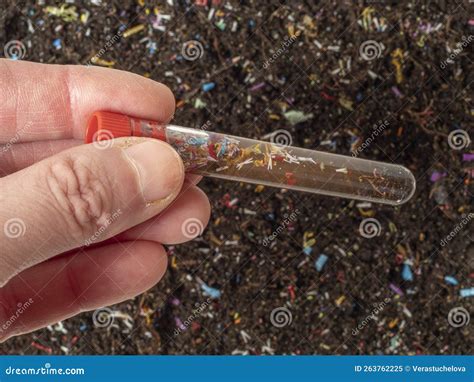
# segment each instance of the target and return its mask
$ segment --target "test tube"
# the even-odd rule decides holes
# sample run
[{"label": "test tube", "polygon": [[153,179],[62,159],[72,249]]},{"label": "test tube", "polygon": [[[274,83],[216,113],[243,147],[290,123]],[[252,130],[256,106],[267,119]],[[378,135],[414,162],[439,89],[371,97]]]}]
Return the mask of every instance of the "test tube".
[{"label": "test tube", "polygon": [[403,166],[295,147],[281,145],[270,142],[257,140],[169,124],[165,125],[154,121],[145,120],[110,112],[99,111],[94,113],[89,121],[86,133],[86,143],[127,136],[135,136],[150,137],[166,141],[180,154],[187,172],[216,178],[309,192],[319,194],[399,206],[409,200],[415,192],[416,184],[415,179],[411,172]]}]

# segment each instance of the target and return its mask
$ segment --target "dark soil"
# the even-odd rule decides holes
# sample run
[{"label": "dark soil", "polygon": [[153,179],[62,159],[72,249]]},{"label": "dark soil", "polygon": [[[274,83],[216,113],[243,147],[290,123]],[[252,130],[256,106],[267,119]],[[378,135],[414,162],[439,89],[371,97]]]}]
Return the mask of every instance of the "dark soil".
[{"label": "dark soil", "polygon": [[[295,146],[351,155],[351,144],[366,140],[381,120],[390,123],[359,156],[408,166],[418,179],[416,195],[401,208],[381,205],[363,206],[353,201],[267,188],[261,190],[252,185],[205,179],[200,184],[208,194],[213,208],[211,222],[200,239],[169,249],[172,265],[161,283],[137,299],[110,308],[131,315],[134,327],[129,329],[118,316],[110,328],[95,327],[90,312],[64,322],[67,334],[51,327],[3,343],[0,352],[7,354],[46,354],[37,343],[57,354],[147,354],[272,354],[468,354],[472,324],[456,328],[448,323],[448,313],[458,306],[472,312],[472,298],[461,298],[460,289],[472,287],[474,250],[471,221],[446,246],[440,243],[472,210],[473,163],[462,159],[472,146],[457,151],[449,145],[448,133],[459,128],[472,134],[472,45],[463,48],[445,68],[440,67],[457,45],[474,33],[468,19],[474,4],[458,1],[363,2],[269,1],[216,1],[214,6],[198,6],[190,1],[174,0],[174,5],[159,1],[160,13],[171,16],[164,32],[152,28],[153,2],[103,1],[101,6],[75,0],[77,13],[91,12],[86,24],[79,20],[67,21],[46,13],[43,6],[30,1],[15,5],[3,5],[0,20],[0,43],[19,39],[27,46],[26,60],[63,64],[85,64],[119,31],[143,23],[146,29],[114,43],[100,59],[114,62],[113,67],[138,73],[165,83],[174,91],[178,104],[174,123],[198,128],[208,122],[209,129],[258,139],[280,128],[289,131]],[[184,42],[197,39],[204,47],[202,57],[192,62],[180,56]],[[366,6],[374,7],[372,17],[386,20],[384,32],[358,25]],[[369,39],[384,45],[379,57],[369,61],[362,59],[358,47]],[[358,232],[362,220],[371,217],[380,223],[380,235],[367,239]],[[282,114],[291,109],[315,114],[311,120],[291,126]],[[281,328],[271,323],[271,311],[284,306],[291,315],[291,322]],[[301,33],[266,69],[265,64],[295,30]],[[198,279],[223,292],[219,298],[207,301]],[[412,261],[413,281],[402,279],[403,261]],[[304,254],[303,235],[315,234],[311,254]],[[323,252],[330,258],[319,273],[313,263]],[[283,225],[283,229],[267,247],[262,241]],[[455,287],[444,281],[445,276],[454,276],[460,284]],[[207,81],[217,85],[207,93],[200,88]],[[439,181],[429,180],[435,172],[446,173]],[[157,44],[153,55],[144,37]],[[60,37],[62,48],[56,50],[52,41]],[[294,212],[297,218],[288,224],[283,221]],[[397,59],[400,64],[401,81],[397,82]],[[403,60],[391,55],[401,48]],[[207,106],[195,108],[197,97]],[[186,328],[176,332],[178,319]],[[216,24],[221,20],[226,23],[223,31]],[[208,15],[211,7],[216,11],[210,21]],[[27,19],[35,28],[29,32]],[[261,89],[251,89],[263,81]],[[365,321],[358,333],[352,332]]]}]

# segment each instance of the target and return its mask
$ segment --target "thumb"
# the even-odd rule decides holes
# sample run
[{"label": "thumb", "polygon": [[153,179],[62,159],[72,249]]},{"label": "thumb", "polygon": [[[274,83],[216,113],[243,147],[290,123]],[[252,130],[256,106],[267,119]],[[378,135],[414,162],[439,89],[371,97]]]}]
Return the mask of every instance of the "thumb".
[{"label": "thumb", "polygon": [[3,230],[0,234],[0,286],[4,285],[10,278],[24,269],[64,252],[107,239],[160,213],[171,203],[178,194],[184,181],[184,166],[178,154],[167,144],[158,140],[139,138],[122,138],[76,147],[46,159],[20,171],[0,179],[0,223]]}]

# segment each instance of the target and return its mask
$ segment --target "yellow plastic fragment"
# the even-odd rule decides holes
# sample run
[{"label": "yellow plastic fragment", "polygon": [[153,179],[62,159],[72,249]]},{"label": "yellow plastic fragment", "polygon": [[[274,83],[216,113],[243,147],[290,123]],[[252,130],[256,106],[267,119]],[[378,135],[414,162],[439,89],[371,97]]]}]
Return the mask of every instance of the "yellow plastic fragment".
[{"label": "yellow plastic fragment", "polygon": [[111,67],[115,65],[115,63],[114,61],[110,61],[104,60],[95,56],[91,58],[91,62],[96,65],[107,67]]},{"label": "yellow plastic fragment", "polygon": [[65,21],[66,22],[70,22],[75,21],[77,20],[79,16],[77,12],[76,11],[76,7],[74,6],[67,7],[67,6],[68,5],[64,4],[60,7],[52,6],[48,6],[44,8],[44,11],[49,14],[55,16],[59,17]]},{"label": "yellow plastic fragment", "polygon": [[343,294],[342,296],[339,297],[335,302],[337,306],[339,306],[343,303],[346,298]]},{"label": "yellow plastic fragment", "polygon": [[391,233],[393,233],[397,232],[397,228],[395,224],[394,223],[390,221],[389,224],[389,228]]},{"label": "yellow plastic fragment", "polygon": [[235,324],[240,324],[241,320],[240,315],[237,311],[235,314],[234,312],[233,319]]},{"label": "yellow plastic fragment", "polygon": [[372,13],[376,11],[375,10],[374,8],[369,6],[370,7],[366,7],[362,12],[362,19],[363,27],[366,31],[367,30],[369,29],[371,24],[372,24]]},{"label": "yellow plastic fragment", "polygon": [[126,38],[127,38],[130,36],[140,32],[141,31],[145,29],[145,25],[144,24],[140,24],[138,25],[128,29],[123,33],[123,37]]},{"label": "yellow plastic fragment", "polygon": [[395,67],[396,82],[399,84],[403,81],[403,68],[402,64],[404,60],[403,53],[403,51],[399,48],[396,49],[396,50],[392,52],[391,56],[392,58],[391,62]]},{"label": "yellow plastic fragment", "polygon": [[303,20],[303,24],[309,28],[310,29],[314,29],[315,27],[315,25],[313,19],[308,15],[304,15]]},{"label": "yellow plastic fragment", "polygon": [[365,210],[361,208],[358,208],[360,214],[365,217],[371,217],[375,215],[375,211],[373,210]]},{"label": "yellow plastic fragment", "polygon": [[295,29],[293,24],[289,24],[288,29],[287,27],[288,33],[288,34],[291,38],[292,37],[295,35]]},{"label": "yellow plastic fragment", "polygon": [[353,102],[349,100],[344,98],[340,98],[339,101],[340,105],[349,110],[351,111],[355,110],[353,108]]},{"label": "yellow plastic fragment", "polygon": [[80,15],[80,21],[84,24],[86,24],[88,20],[90,14],[89,12],[85,12]]},{"label": "yellow plastic fragment", "polygon": [[316,240],[314,237],[314,232],[305,231],[303,237],[303,247],[311,247],[315,245],[316,244]]}]

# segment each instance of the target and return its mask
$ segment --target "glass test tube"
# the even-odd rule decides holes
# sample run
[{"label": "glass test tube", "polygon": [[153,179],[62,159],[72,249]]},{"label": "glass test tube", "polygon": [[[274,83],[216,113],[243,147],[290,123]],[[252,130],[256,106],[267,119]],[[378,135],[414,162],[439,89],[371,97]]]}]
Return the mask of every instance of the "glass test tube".
[{"label": "glass test tube", "polygon": [[399,205],[409,200],[415,191],[416,183],[412,173],[402,166],[289,146],[280,145],[273,143],[173,125],[166,125],[108,112],[96,112],[90,120],[86,137],[87,142],[123,136],[142,136],[158,138],[167,142],[179,153],[188,172],[212,177],[327,195],[393,205]]}]

